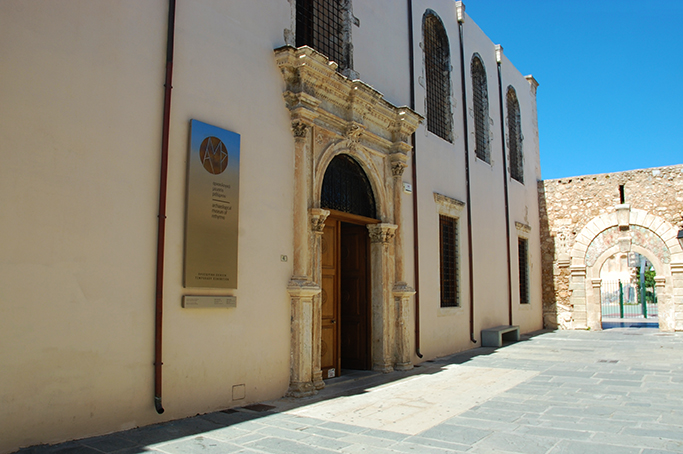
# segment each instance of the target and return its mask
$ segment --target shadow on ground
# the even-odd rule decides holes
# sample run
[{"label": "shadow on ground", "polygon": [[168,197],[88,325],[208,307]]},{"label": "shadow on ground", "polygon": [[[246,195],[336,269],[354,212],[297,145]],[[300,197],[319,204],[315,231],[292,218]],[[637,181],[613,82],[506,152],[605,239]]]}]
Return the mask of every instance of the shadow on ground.
[{"label": "shadow on ground", "polygon": [[[237,425],[338,397],[360,395],[380,386],[400,381],[412,377],[437,373],[452,365],[462,365],[477,357],[493,354],[497,348],[479,347],[421,363],[409,371],[396,371],[386,374],[373,371],[342,371],[342,375],[326,381],[326,387],[313,396],[302,398],[282,398],[271,402],[259,403],[157,424],[101,436],[72,441],[54,445],[41,445],[21,449],[15,454],[137,454],[151,451],[150,446],[175,440],[180,438],[197,436],[197,443],[202,444],[201,434],[215,430],[233,427],[238,431]],[[521,336],[519,342],[524,342],[537,336],[552,331],[543,330]],[[511,344],[507,341],[501,349]],[[198,444],[197,449],[203,450]]]}]

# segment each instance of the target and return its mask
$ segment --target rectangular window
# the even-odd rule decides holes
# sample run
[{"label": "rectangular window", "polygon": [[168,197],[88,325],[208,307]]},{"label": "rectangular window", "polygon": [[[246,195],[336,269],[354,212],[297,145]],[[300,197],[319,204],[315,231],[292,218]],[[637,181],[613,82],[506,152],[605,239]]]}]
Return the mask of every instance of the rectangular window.
[{"label": "rectangular window", "polygon": [[529,304],[529,275],[528,252],[528,239],[519,238],[518,241],[519,271],[519,278],[520,300],[520,304]]},{"label": "rectangular window", "polygon": [[458,219],[440,215],[439,220],[440,256],[440,279],[441,301],[441,307],[459,307],[458,288],[459,256],[458,231]]}]

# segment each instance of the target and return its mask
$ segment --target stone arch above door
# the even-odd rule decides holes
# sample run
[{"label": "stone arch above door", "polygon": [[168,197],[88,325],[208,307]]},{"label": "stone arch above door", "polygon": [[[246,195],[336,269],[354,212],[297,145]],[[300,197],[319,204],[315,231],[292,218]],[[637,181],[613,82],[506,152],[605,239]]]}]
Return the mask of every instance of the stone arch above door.
[{"label": "stone arch above door", "polygon": [[656,280],[659,304],[659,322],[661,331],[683,330],[683,250],[677,238],[678,230],[664,219],[643,210],[631,209],[628,204],[617,205],[615,212],[601,215],[588,222],[577,235],[570,254],[571,259],[569,288],[572,292],[570,296],[572,329],[601,329],[600,312],[600,281],[599,271],[606,258],[617,252],[638,252],[647,257],[654,263],[657,274]]},{"label": "stone arch above door", "polygon": [[348,140],[338,140],[331,143],[323,150],[321,150],[315,164],[313,183],[313,192],[315,200],[320,201],[320,196],[325,175],[328,167],[334,158],[342,154],[346,154],[352,157],[359,165],[366,175],[370,183],[375,199],[377,218],[384,222],[392,222],[393,207],[388,197],[384,182],[387,180],[386,157],[382,155],[378,156],[364,148],[356,145],[351,147]]}]

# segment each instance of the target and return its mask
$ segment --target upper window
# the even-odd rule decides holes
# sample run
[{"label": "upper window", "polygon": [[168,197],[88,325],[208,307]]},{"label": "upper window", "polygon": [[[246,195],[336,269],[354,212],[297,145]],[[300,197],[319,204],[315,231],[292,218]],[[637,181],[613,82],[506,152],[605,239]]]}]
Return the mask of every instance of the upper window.
[{"label": "upper window", "polygon": [[511,177],[522,183],[524,182],[523,175],[523,161],[522,144],[521,117],[519,103],[514,88],[509,86],[507,92],[507,117],[510,160],[510,167]]},{"label": "upper window", "polygon": [[437,15],[432,10],[427,10],[423,17],[423,35],[426,84],[426,107],[427,127],[429,131],[446,140],[452,142],[451,85],[451,71],[449,42],[443,24]]},{"label": "upper window", "polygon": [[489,112],[487,82],[486,72],[482,61],[479,55],[475,54],[472,59],[471,66],[472,87],[473,93],[474,117],[475,143],[475,152],[477,157],[485,162],[490,163],[489,139]]},{"label": "upper window", "polygon": [[337,63],[339,72],[351,67],[350,40],[350,27],[346,23],[348,8],[344,8],[344,0],[296,0],[296,47],[307,45],[318,51]]}]

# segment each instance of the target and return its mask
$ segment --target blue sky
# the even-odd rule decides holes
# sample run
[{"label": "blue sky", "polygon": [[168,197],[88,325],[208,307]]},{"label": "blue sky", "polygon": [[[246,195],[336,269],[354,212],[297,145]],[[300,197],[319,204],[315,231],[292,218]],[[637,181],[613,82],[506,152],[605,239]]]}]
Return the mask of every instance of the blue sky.
[{"label": "blue sky", "polygon": [[528,0],[465,0],[466,12],[496,44],[501,44],[506,55],[523,75],[532,74],[539,81],[538,102],[542,177],[547,179],[679,164],[683,162],[683,0],[596,0],[590,1]]}]

